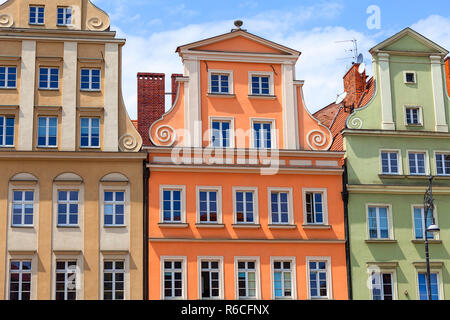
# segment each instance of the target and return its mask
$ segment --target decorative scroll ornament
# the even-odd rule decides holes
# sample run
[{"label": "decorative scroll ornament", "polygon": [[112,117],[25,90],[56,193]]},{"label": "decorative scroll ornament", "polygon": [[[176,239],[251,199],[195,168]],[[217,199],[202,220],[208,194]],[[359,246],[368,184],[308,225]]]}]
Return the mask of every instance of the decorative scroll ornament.
[{"label": "decorative scroll ornament", "polygon": [[363,125],[363,121],[359,118],[356,118],[352,119],[350,123],[353,129],[361,129]]},{"label": "decorative scroll ornament", "polygon": [[89,30],[94,31],[98,31],[102,29],[103,23],[102,19],[98,17],[91,17],[87,22],[87,26]]},{"label": "decorative scroll ornament", "polygon": [[11,15],[9,14],[1,14],[0,17],[0,27],[11,27],[14,23],[14,21]]},{"label": "decorative scroll ornament", "polygon": [[326,135],[321,131],[317,130],[313,130],[308,133],[307,138],[307,142],[310,148],[314,150],[319,150],[323,148],[327,142]]},{"label": "decorative scroll ornament", "polygon": [[121,151],[126,152],[135,151],[138,146],[138,142],[136,138],[133,136],[129,134],[126,134],[119,138],[119,147]]},{"label": "decorative scroll ornament", "polygon": [[163,126],[159,126],[156,130],[156,136],[159,142],[164,143],[162,144],[167,144],[171,147],[176,140],[176,134],[175,130],[171,127],[166,125],[161,125]]}]

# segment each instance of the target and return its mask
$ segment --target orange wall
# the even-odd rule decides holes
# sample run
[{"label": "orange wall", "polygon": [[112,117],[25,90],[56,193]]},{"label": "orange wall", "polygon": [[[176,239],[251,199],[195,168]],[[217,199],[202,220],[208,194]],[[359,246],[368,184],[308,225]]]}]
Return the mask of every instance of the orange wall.
[{"label": "orange wall", "polygon": [[446,81],[448,93],[449,97],[450,95],[450,58],[447,58],[445,62],[446,77]]}]

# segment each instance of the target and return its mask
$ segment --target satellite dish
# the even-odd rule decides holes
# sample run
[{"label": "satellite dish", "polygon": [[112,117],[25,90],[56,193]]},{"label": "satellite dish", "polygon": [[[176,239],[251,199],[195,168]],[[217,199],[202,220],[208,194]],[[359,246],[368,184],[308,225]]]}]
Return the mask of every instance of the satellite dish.
[{"label": "satellite dish", "polygon": [[347,92],[345,92],[339,95],[338,96],[336,100],[335,104],[341,104],[347,96]]},{"label": "satellite dish", "polygon": [[362,74],[364,73],[366,69],[366,65],[363,63],[361,63],[358,69],[358,71],[361,75]]},{"label": "satellite dish", "polygon": [[364,62],[364,58],[363,54],[359,54],[357,58],[357,59],[356,63],[358,64],[362,64]]}]

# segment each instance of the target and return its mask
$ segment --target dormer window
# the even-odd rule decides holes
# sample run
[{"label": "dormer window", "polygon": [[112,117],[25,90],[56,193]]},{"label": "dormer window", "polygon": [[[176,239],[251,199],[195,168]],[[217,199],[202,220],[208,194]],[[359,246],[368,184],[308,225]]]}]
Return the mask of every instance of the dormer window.
[{"label": "dormer window", "polygon": [[417,73],[413,72],[405,71],[404,74],[404,80],[405,84],[415,84],[417,83],[416,74]]},{"label": "dormer window", "polygon": [[67,26],[72,24],[72,8],[68,7],[58,7],[57,10],[57,25],[60,26]]},{"label": "dormer window", "polygon": [[29,17],[29,24],[36,25],[43,25],[44,23],[44,18],[45,12],[44,14],[45,7],[43,6],[30,6]]}]

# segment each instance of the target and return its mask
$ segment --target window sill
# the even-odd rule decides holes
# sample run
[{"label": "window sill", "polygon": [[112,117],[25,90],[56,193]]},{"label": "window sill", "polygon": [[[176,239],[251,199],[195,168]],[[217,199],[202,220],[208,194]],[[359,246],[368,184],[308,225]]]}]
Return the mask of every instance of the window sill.
[{"label": "window sill", "polygon": [[127,228],[127,225],[104,225],[103,227],[106,229],[123,229]]},{"label": "window sill", "polygon": [[37,146],[36,148],[40,150],[47,150],[45,149],[53,151],[58,149],[58,146]]},{"label": "window sill", "polygon": [[38,88],[39,91],[59,91],[59,88]]},{"label": "window sill", "polygon": [[24,229],[33,229],[34,227],[34,225],[12,225],[11,228]]},{"label": "window sill", "polygon": [[101,151],[101,148],[99,147],[84,147],[80,146],[80,148],[79,146],[80,150],[85,150],[90,151],[94,150]]},{"label": "window sill", "polygon": [[261,227],[261,225],[259,224],[254,224],[236,223],[238,224],[233,224],[232,227],[236,229],[260,229]]},{"label": "window sill", "polygon": [[276,100],[277,98],[277,96],[273,95],[248,95],[248,98],[251,99],[257,99],[272,100]]},{"label": "window sill", "polygon": [[78,225],[57,225],[57,228],[60,229],[80,229],[80,226]]},{"label": "window sill", "polygon": [[186,228],[190,225],[187,223],[160,223],[157,225],[161,228]]},{"label": "window sill", "polygon": [[438,180],[448,180],[450,179],[450,175],[438,175],[433,179]]},{"label": "window sill", "polygon": [[[441,244],[443,243],[442,240],[428,240],[429,244]],[[414,244],[425,244],[425,240],[417,240],[415,239],[410,241]]]},{"label": "window sill", "polygon": [[395,244],[399,242],[396,240],[380,240],[372,239],[370,240],[366,240],[364,241],[368,244]]},{"label": "window sill", "polygon": [[17,90],[17,87],[0,87],[0,90]]},{"label": "window sill", "polygon": [[196,227],[199,228],[212,228],[216,229],[221,228],[225,228],[225,226],[224,224],[220,224],[216,223],[217,224],[211,223],[196,223]]},{"label": "window sill", "polygon": [[406,178],[411,179],[427,179],[428,181],[429,177],[429,174],[422,174],[418,175],[407,175]]},{"label": "window sill", "polygon": [[223,98],[234,98],[237,96],[234,94],[229,94],[213,93],[208,93],[207,95],[208,97]]},{"label": "window sill", "polygon": [[379,174],[380,179],[403,179],[407,177],[406,175],[394,174]]},{"label": "window sill", "polygon": [[412,128],[423,127],[423,124],[405,124],[406,128],[410,128],[410,127]]},{"label": "window sill", "polygon": [[269,227],[269,229],[296,229],[297,227],[296,225],[284,224],[286,225],[281,224],[279,225],[275,224],[271,224],[267,227]]},{"label": "window sill", "polygon": [[332,226],[330,225],[316,225],[308,224],[306,225],[302,225],[303,229],[320,230],[328,230],[332,229]]},{"label": "window sill", "polygon": [[99,89],[80,89],[81,92],[94,92],[99,93],[102,91]]}]

